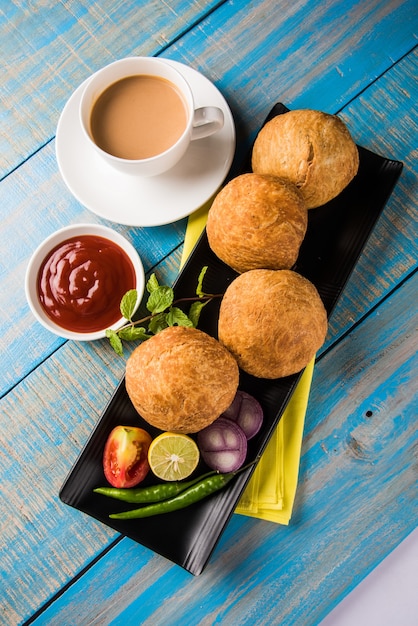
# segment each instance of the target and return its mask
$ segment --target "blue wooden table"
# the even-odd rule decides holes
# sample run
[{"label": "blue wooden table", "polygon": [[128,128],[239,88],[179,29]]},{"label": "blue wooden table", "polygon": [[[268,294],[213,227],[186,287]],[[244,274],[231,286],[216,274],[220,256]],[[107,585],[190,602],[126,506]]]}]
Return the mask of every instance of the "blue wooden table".
[{"label": "blue wooden table", "polygon": [[[417,274],[417,48],[418,5],[415,0],[300,0],[288,3],[269,0],[118,1],[76,0],[69,2],[0,0],[0,57],[2,61],[0,91],[1,395],[0,623],[5,624],[143,624],[316,625],[417,526]],[[325,346],[318,355],[306,419],[296,502],[289,527],[234,514],[204,573],[197,577],[58,500],[58,492],[123,374],[124,360],[116,358],[106,341],[79,343],[63,340],[47,332],[32,317],[24,296],[24,274],[32,251],[49,233],[72,222],[104,222],[74,198],[60,177],[55,156],[55,131],[61,111],[74,90],[94,71],[112,60],[131,55],[157,55],[192,66],[213,82],[227,100],[234,116],[237,135],[236,165],[242,161],[271,106],[279,100],[291,108],[314,108],[341,115],[358,144],[404,164],[402,175],[381,216],[333,314]],[[178,273],[187,219],[164,226],[141,228],[110,224],[130,239],[141,253],[147,274],[156,271],[164,283],[173,283]]]}]

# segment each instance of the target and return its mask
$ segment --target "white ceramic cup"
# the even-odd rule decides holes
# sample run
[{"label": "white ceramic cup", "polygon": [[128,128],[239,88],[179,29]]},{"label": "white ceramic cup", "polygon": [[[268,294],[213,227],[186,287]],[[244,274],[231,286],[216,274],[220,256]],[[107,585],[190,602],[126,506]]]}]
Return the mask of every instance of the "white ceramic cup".
[{"label": "white ceramic cup", "polygon": [[[223,111],[219,107],[209,106],[195,108],[193,94],[187,81],[175,67],[164,60],[151,57],[129,57],[114,62],[99,70],[88,79],[82,94],[79,108],[81,125],[87,140],[92,147],[108,164],[122,172],[143,176],[153,176],[158,175],[172,168],[185,154],[191,141],[197,140],[209,136],[222,128],[224,123]],[[90,120],[92,109],[99,96],[110,86],[119,80],[133,75],[145,75],[163,78],[173,83],[182,96],[187,112],[187,122],[184,131],[178,140],[168,149],[161,153],[149,158],[133,160],[121,158],[104,151],[96,144],[92,136],[90,125]]]}]

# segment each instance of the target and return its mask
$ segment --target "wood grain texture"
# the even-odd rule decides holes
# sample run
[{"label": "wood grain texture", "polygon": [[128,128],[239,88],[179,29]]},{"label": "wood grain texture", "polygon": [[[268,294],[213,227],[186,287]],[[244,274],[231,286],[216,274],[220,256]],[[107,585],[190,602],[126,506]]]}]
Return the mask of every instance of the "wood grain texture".
[{"label": "wood grain texture", "polygon": [[384,297],[402,280],[416,270],[418,263],[417,251],[418,209],[417,201],[418,177],[416,166],[418,155],[417,139],[418,135],[418,124],[415,109],[416,77],[418,73],[418,47],[397,64],[376,83],[343,109],[341,116],[348,125],[358,144],[389,158],[402,161],[403,165],[401,176],[387,204],[366,245],[331,319],[327,342],[322,349],[327,349],[345,332]]},{"label": "wood grain texture", "polygon": [[0,55],[4,75],[0,88],[0,126],[8,131],[0,133],[0,178],[16,167],[49,141],[54,135],[59,116],[66,101],[77,86],[95,70],[121,57],[133,55],[154,56],[219,4],[219,0],[173,0],[168,3],[162,0],[105,2],[84,0],[66,1],[39,1],[21,2],[14,0],[0,3]]},{"label": "wood grain texture", "polygon": [[[415,420],[418,408],[418,391],[414,375],[418,364],[416,330],[417,312],[414,306],[418,283],[416,274],[317,364],[307,417],[295,512],[289,528],[236,516],[231,521],[206,571],[197,579],[127,539],[123,540],[95,565],[43,614],[34,624],[60,624],[68,612],[77,611],[78,623],[119,625],[128,622],[156,626],[166,624],[209,625],[214,623],[268,625],[318,624],[331,608],[389,553],[415,527],[418,510],[417,492],[418,442]],[[405,392],[406,385],[413,385],[413,392]]]},{"label": "wood grain texture", "polygon": [[[124,361],[116,359],[105,342],[78,344],[53,338],[32,319],[24,299],[23,276],[32,249],[52,230],[77,221],[99,221],[74,200],[58,175],[52,138],[58,114],[70,93],[89,72],[107,60],[135,51],[154,50],[198,68],[216,83],[234,109],[240,144],[238,163],[272,104],[279,100],[291,106],[307,106],[342,112],[360,144],[405,162],[405,171],[333,317],[329,341],[333,349],[320,360],[315,372],[294,518],[287,528],[234,515],[205,574],[197,579],[125,538],[100,560],[36,621],[40,624],[66,624],[71,613],[74,624],[122,622],[205,624],[284,624],[317,622],[406,535],[416,519],[416,431],[412,422],[417,410],[413,373],[416,368],[415,320],[416,278],[411,278],[397,291],[392,291],[416,267],[416,187],[415,46],[416,4],[410,0],[389,2],[310,2],[303,0],[279,8],[269,0],[219,3],[93,2],[10,4],[0,24],[0,48],[10,69],[7,103],[15,92],[21,95],[7,110],[6,128],[19,131],[2,153],[4,171],[20,166],[0,183],[1,242],[0,305],[2,397],[0,410],[2,480],[1,489],[0,556],[2,621],[18,625],[68,583],[115,539],[115,533],[59,502],[57,492],[123,372]],[[185,220],[175,225],[151,229],[116,227],[138,247],[148,271],[156,268],[162,280],[172,283],[178,271]],[[20,79],[31,75],[40,92],[34,95]],[[339,338],[361,319],[362,323],[341,342]],[[190,25],[190,29],[169,47],[168,43]],[[20,162],[41,146],[45,146],[25,162]],[[32,53],[23,55],[24,44]]]},{"label": "wood grain texture", "polygon": [[192,65],[210,77],[226,96],[235,116],[241,156],[246,153],[247,148],[271,108],[278,100],[292,108],[316,108],[331,113],[337,112],[378,77],[384,73],[416,45],[416,27],[418,20],[418,10],[416,2],[399,0],[388,2],[373,0],[365,3],[361,0],[310,2],[299,0],[290,4],[253,1],[249,2],[226,3],[202,22],[199,29],[193,29],[170,47],[164,55]]}]

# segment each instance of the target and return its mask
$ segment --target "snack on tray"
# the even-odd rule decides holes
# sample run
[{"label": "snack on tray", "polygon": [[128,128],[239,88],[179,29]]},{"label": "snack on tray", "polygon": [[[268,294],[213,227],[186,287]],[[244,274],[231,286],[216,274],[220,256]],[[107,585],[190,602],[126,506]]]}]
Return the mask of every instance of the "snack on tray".
[{"label": "snack on tray", "polygon": [[232,179],[217,195],[208,213],[207,232],[210,247],[217,256],[236,271],[240,273],[253,269],[263,268],[274,269],[288,269],[295,263],[307,228],[307,210],[301,194],[294,184],[290,181],[273,176],[248,173]]},{"label": "snack on tray", "polygon": [[221,304],[218,325],[219,340],[235,357],[242,370],[256,377],[274,379],[297,373],[307,365],[324,342],[327,330],[327,313],[315,286],[307,279],[292,270],[265,270],[259,269],[240,274],[227,288]]},{"label": "snack on tray", "polygon": [[162,430],[184,433],[195,433],[211,423],[231,405],[237,391],[239,376],[238,366],[234,358],[216,339],[201,331],[191,327],[173,326],[163,330],[138,346],[128,359],[126,367],[126,390],[135,408],[148,423]]},{"label": "snack on tray", "polygon": [[252,155],[252,170],[260,174],[270,174],[287,178],[295,183],[303,195],[308,209],[320,206],[337,196],[349,183],[357,173],[359,164],[358,150],[345,124],[339,117],[322,112],[308,109],[288,111],[273,118],[261,129],[254,143]]}]

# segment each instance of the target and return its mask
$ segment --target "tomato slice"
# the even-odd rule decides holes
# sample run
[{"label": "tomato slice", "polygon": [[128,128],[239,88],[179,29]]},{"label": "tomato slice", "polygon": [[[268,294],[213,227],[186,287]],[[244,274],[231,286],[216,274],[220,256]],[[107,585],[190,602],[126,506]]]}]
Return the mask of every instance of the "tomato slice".
[{"label": "tomato slice", "polygon": [[103,467],[105,476],[107,480],[112,486],[120,488],[127,488],[135,486],[141,482],[145,477],[150,469],[148,461],[148,451],[152,438],[146,431],[138,427],[125,426],[119,425],[112,430],[106,442],[103,455]]}]

